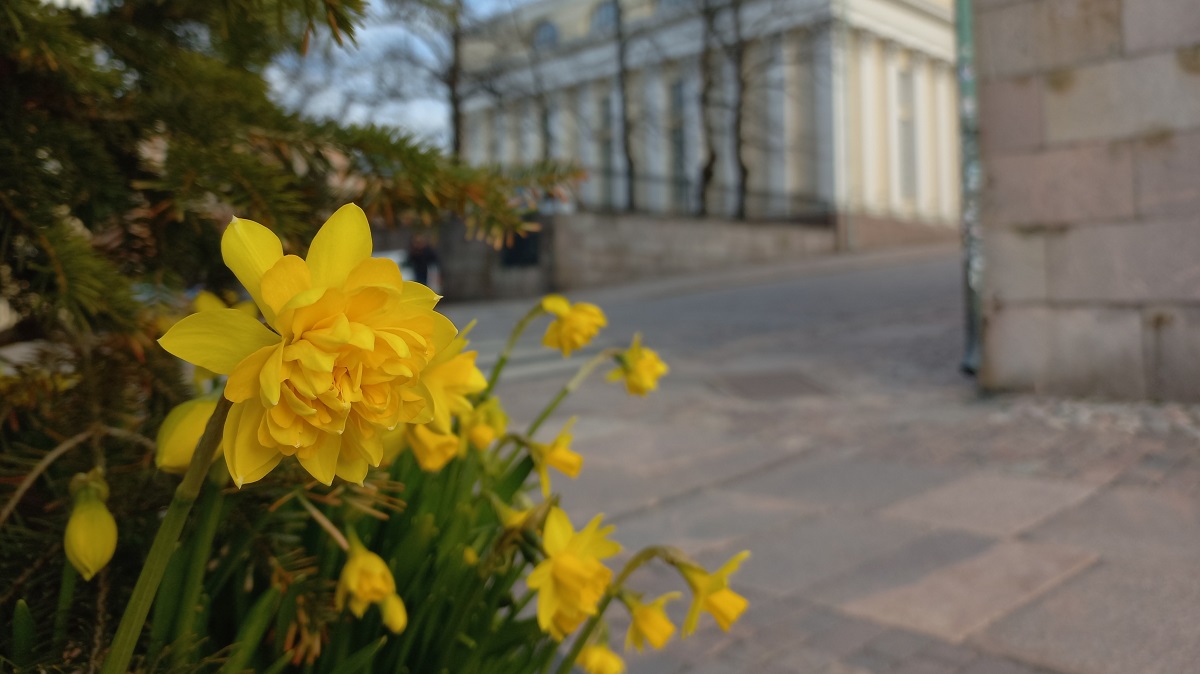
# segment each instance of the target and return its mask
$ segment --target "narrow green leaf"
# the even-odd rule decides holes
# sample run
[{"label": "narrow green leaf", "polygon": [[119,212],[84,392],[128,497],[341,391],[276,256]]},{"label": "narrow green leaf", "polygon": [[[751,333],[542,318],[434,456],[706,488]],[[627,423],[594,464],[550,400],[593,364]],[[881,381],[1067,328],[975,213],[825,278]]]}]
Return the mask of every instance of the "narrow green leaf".
[{"label": "narrow green leaf", "polygon": [[17,602],[13,617],[12,660],[19,669],[31,665],[34,641],[34,621],[26,600],[22,599]]},{"label": "narrow green leaf", "polygon": [[357,674],[362,671],[370,665],[379,649],[387,642],[386,636],[357,651],[344,660],[338,667],[333,670],[332,674]]},{"label": "narrow green leaf", "polygon": [[272,586],[255,603],[246,616],[238,633],[236,642],[231,651],[229,658],[220,670],[221,674],[230,674],[243,671],[249,667],[253,656],[271,622],[281,596],[280,591]]}]

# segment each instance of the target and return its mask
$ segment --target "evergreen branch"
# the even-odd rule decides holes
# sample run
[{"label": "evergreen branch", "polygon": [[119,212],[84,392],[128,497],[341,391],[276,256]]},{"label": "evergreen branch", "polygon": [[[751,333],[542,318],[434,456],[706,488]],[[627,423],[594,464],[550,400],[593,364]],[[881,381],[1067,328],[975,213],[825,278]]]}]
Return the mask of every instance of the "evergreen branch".
[{"label": "evergreen branch", "polygon": [[15,509],[21,499],[36,480],[52,463],[75,447],[91,438],[95,433],[95,429],[89,429],[65,441],[49,452],[40,460],[22,480],[0,514],[0,527]]}]

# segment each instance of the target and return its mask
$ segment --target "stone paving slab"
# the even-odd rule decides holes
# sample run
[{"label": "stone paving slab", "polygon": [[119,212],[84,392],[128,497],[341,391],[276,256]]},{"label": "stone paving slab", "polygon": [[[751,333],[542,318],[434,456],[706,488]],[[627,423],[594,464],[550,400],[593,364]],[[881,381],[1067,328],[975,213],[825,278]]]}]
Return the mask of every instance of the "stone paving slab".
[{"label": "stone paving slab", "polygon": [[919,527],[848,514],[831,513],[803,520],[786,527],[742,539],[729,549],[712,553],[713,558],[725,557],[735,549],[750,549],[753,557],[746,561],[739,573],[739,580],[746,585],[766,593],[785,595],[799,592],[812,585],[889,552],[918,538],[923,533]]},{"label": "stone paving slab", "polygon": [[837,605],[893,588],[914,583],[939,569],[979,555],[993,545],[993,539],[957,531],[937,531],[921,537],[891,552],[849,570],[809,589],[807,595],[825,604]]},{"label": "stone paving slab", "polygon": [[957,476],[958,472],[948,468],[895,461],[859,458],[829,460],[824,458],[798,462],[730,485],[730,489],[752,493],[769,494],[782,498],[791,498],[803,503],[824,505],[856,512],[872,510],[946,482]]},{"label": "stone paving slab", "polygon": [[1195,620],[1200,602],[1200,588],[1195,562],[1186,568],[1120,561],[1102,563],[1036,603],[995,624],[982,635],[980,642],[990,648],[1067,672],[1084,672],[1091,674],[1191,674],[1200,666],[1200,629]]},{"label": "stone paving slab", "polygon": [[999,543],[980,556],[939,570],[914,583],[844,603],[841,608],[853,615],[934,635],[952,643],[956,643],[1048,590],[1093,562],[1096,556],[1088,552],[1064,546],[1010,541]]},{"label": "stone paving slab", "polygon": [[979,473],[961,479],[945,486],[896,504],[884,511],[885,516],[927,523],[931,525],[961,529],[998,537],[1013,536],[1043,521],[1058,512],[1080,502],[1093,492],[1096,487],[1063,481],[985,473]]},{"label": "stone paving slab", "polygon": [[819,512],[819,508],[767,495],[757,495],[722,489],[711,489],[670,501],[660,507],[626,516],[615,521],[618,526],[620,541],[631,551],[652,544],[668,543],[689,551],[698,551],[715,546],[728,545],[740,537],[779,527]]},{"label": "stone paving slab", "polygon": [[1132,487],[1116,487],[1092,498],[1083,504],[1059,515],[1031,532],[1030,539],[1063,543],[1099,552],[1106,559],[1126,560],[1135,562],[1148,559],[1175,563],[1184,568],[1196,568],[1200,560],[1200,502],[1197,498],[1176,492]]}]

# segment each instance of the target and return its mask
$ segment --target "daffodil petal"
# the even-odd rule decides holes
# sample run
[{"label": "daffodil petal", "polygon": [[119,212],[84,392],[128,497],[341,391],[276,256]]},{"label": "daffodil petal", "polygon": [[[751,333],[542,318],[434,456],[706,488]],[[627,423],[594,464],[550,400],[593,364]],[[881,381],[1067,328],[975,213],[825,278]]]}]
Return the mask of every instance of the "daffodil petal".
[{"label": "daffodil petal", "polygon": [[554,508],[548,513],[545,524],[543,545],[547,554],[553,555],[564,549],[574,532],[573,528],[568,517],[561,509]]},{"label": "daffodil petal", "polygon": [[307,258],[314,286],[325,287],[340,287],[345,283],[351,271],[363,261],[371,256],[372,244],[370,228],[364,212],[356,204],[346,204],[337,210],[326,222],[313,239]]},{"label": "daffodil petal", "polygon": [[256,222],[239,218],[234,218],[223,233],[221,244],[222,256],[227,266],[235,275],[247,290],[269,322],[274,318],[273,312],[263,299],[261,291],[262,276],[283,256],[282,245],[278,238],[271,230]]},{"label": "daffodil petal", "polygon": [[269,269],[263,274],[261,287],[262,297],[277,317],[292,298],[312,287],[311,275],[307,265],[304,260],[294,255],[287,255],[282,257]]},{"label": "daffodil petal", "polygon": [[282,456],[276,448],[264,446],[258,439],[258,429],[265,411],[255,400],[244,403],[234,404],[229,413],[224,430],[223,445],[227,466],[236,485],[240,488],[245,484],[254,482],[265,476],[280,462]]},{"label": "daffodil petal", "polygon": [[197,295],[193,301],[193,307],[196,312],[200,312],[227,308],[225,302],[212,292],[205,290],[201,290]]},{"label": "daffodil petal", "polygon": [[158,341],[165,350],[186,361],[220,374],[229,374],[245,358],[263,347],[279,343],[282,338],[261,323],[243,312],[233,309],[220,309],[193,314],[180,320]]},{"label": "daffodil petal", "polygon": [[236,366],[229,376],[224,393],[225,397],[235,403],[243,402],[257,395],[260,390],[259,374],[272,355],[282,350],[279,344],[273,344],[259,349],[248,356]]},{"label": "daffodil petal", "polygon": [[331,433],[321,433],[317,441],[310,451],[297,455],[302,466],[317,480],[326,485],[330,485],[336,473],[341,445],[341,436]]},{"label": "daffodil petal", "polygon": [[398,265],[394,261],[383,258],[368,258],[359,262],[350,273],[346,279],[345,286],[347,291],[362,287],[386,287],[399,290],[404,288],[404,281]]},{"label": "daffodil petal", "polygon": [[197,445],[217,404],[216,400],[209,398],[202,398],[184,402],[173,409],[164,420],[157,435],[156,467],[165,472],[177,474],[183,474],[189,465]]}]

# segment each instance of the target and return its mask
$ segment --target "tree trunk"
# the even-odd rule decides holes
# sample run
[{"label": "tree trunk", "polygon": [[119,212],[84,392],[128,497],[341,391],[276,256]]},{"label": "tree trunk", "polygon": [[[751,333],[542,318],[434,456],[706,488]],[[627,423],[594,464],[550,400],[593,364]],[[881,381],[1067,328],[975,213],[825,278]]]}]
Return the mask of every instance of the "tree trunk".
[{"label": "tree trunk", "polygon": [[613,3],[616,9],[616,38],[618,73],[617,82],[621,100],[622,146],[625,161],[626,201],[626,210],[631,212],[636,211],[636,175],[635,164],[632,153],[632,138],[633,132],[630,112],[628,84],[627,49],[622,6],[620,0]]},{"label": "tree trunk", "polygon": [[462,21],[462,1],[458,0],[451,11],[451,37],[452,54],[447,75],[447,84],[451,116],[451,137],[450,141],[451,157],[461,161],[463,157],[463,132],[464,123],[462,106],[462,44],[463,40]]},{"label": "tree trunk", "polygon": [[704,33],[700,58],[701,84],[699,106],[707,155],[700,172],[698,216],[705,218],[708,214],[708,206],[709,196],[718,158],[716,146],[716,132],[712,117],[712,91],[715,83],[712,60],[714,53],[709,50],[711,44],[715,37],[716,11],[707,0],[704,5]]},{"label": "tree trunk", "polygon": [[733,129],[737,170],[734,216],[739,220],[745,220],[747,211],[747,197],[749,178],[749,168],[745,159],[746,138],[744,138],[747,77],[745,70],[745,56],[746,46],[742,36],[740,16],[740,2],[736,2],[732,5],[734,40],[730,53],[734,74]]}]

